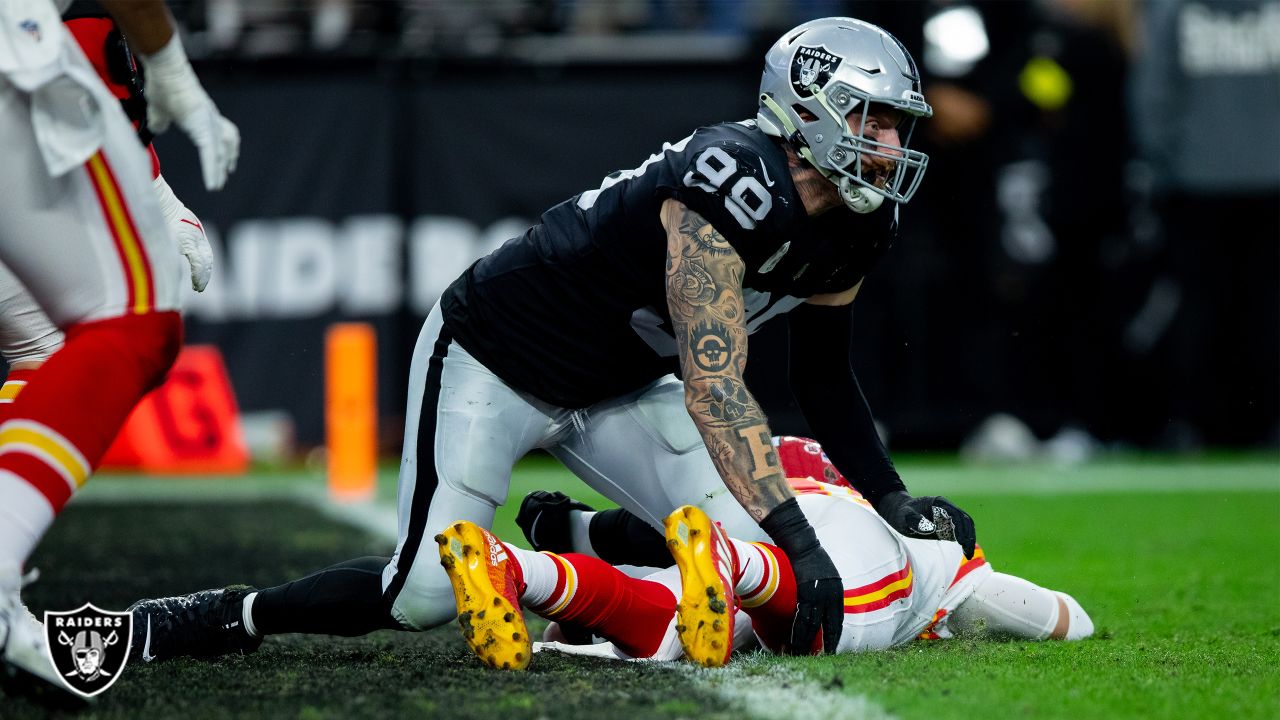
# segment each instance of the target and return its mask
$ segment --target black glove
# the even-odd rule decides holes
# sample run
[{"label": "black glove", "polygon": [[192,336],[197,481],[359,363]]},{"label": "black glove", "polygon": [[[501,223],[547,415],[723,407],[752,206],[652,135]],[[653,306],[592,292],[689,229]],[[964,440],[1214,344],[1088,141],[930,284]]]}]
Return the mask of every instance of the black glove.
[{"label": "black glove", "polygon": [[516,522],[523,532],[526,539],[535,550],[559,553],[573,552],[572,537],[569,522],[569,513],[573,510],[592,512],[592,508],[559,492],[550,492],[538,490],[529,493],[523,500],[516,518]]},{"label": "black glove", "polygon": [[789,646],[783,648],[786,653],[807,655],[811,654],[816,634],[821,628],[824,651],[829,654],[835,653],[841,636],[844,611],[843,585],[834,563],[819,543],[814,530],[801,511],[794,497],[773,509],[759,524],[789,559],[796,585],[797,607]]},{"label": "black glove", "polygon": [[883,496],[876,508],[884,520],[901,534],[908,537],[949,541],[954,541],[960,544],[967,558],[972,558],[975,550],[976,538],[974,523],[969,515],[946,499],[939,496],[913,497],[903,491],[896,491]]}]

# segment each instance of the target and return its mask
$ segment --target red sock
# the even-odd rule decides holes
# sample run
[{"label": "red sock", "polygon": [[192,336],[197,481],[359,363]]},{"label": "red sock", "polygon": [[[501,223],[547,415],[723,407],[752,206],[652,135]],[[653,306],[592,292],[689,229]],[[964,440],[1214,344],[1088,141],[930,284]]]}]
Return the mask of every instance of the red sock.
[{"label": "red sock", "polygon": [[132,409],[145,393],[158,386],[176,357],[182,334],[181,319],[177,312],[161,312],[126,316],[81,324],[68,329],[65,345],[30,376],[26,387],[7,409],[8,419],[0,428],[0,471],[10,471],[35,487],[49,502],[56,514],[98,463]]},{"label": "red sock", "polygon": [[29,368],[27,369],[10,369],[0,389],[0,424],[10,418],[15,400],[19,393],[23,390],[30,379],[36,372],[38,368]]},{"label": "red sock", "polygon": [[754,544],[772,554],[777,563],[778,568],[776,589],[767,601],[754,607],[743,607],[744,612],[751,618],[753,629],[767,648],[775,652],[781,651],[784,645],[790,642],[791,632],[796,610],[796,586],[791,566],[787,557],[781,550],[774,546],[762,543]]},{"label": "red sock", "polygon": [[557,560],[558,576],[556,590],[543,608],[529,608],[548,618],[561,622],[573,622],[612,642],[624,652],[634,657],[648,657],[657,652],[676,610],[676,598],[669,589],[658,583],[629,577],[604,561],[580,554],[555,555],[547,553]]}]

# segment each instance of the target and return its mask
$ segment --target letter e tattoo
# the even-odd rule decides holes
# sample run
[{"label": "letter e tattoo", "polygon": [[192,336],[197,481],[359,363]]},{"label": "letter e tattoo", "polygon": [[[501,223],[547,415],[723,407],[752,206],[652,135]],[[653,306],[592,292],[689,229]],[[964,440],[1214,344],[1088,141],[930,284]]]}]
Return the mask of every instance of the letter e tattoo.
[{"label": "letter e tattoo", "polygon": [[736,429],[738,436],[747,442],[753,463],[752,478],[758,480],[766,478],[779,472],[776,454],[770,438],[767,426],[763,424],[756,424],[748,427]]}]

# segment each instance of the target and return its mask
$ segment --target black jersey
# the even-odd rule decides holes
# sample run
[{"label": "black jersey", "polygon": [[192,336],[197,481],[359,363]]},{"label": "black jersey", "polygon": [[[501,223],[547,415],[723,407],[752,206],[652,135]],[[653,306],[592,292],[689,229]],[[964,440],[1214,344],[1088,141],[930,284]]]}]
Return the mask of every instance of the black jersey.
[{"label": "black jersey", "polygon": [[678,369],[665,292],[666,233],[659,219],[664,200],[675,198],[704,217],[724,236],[745,263],[744,300],[749,332],[812,295],[845,291],[856,284],[891,244],[896,230],[896,205],[892,203],[863,216],[842,207],[812,218],[807,215],[787,167],[784,147],[748,121],[701,128],[680,142],[669,144],[635,169],[613,173],[600,186],[547,210],[538,224],[474,264],[445,291],[440,302],[446,327],[463,347],[510,386],[557,406],[576,409],[640,388],[664,374]]}]

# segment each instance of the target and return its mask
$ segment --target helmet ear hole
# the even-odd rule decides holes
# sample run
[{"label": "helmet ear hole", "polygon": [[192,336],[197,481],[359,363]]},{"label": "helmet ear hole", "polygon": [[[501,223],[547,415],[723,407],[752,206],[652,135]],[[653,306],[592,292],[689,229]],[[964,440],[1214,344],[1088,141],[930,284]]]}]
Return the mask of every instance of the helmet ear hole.
[{"label": "helmet ear hole", "polygon": [[813,113],[800,104],[793,104],[792,110],[801,121],[806,124],[814,122],[818,120],[818,116]]}]

